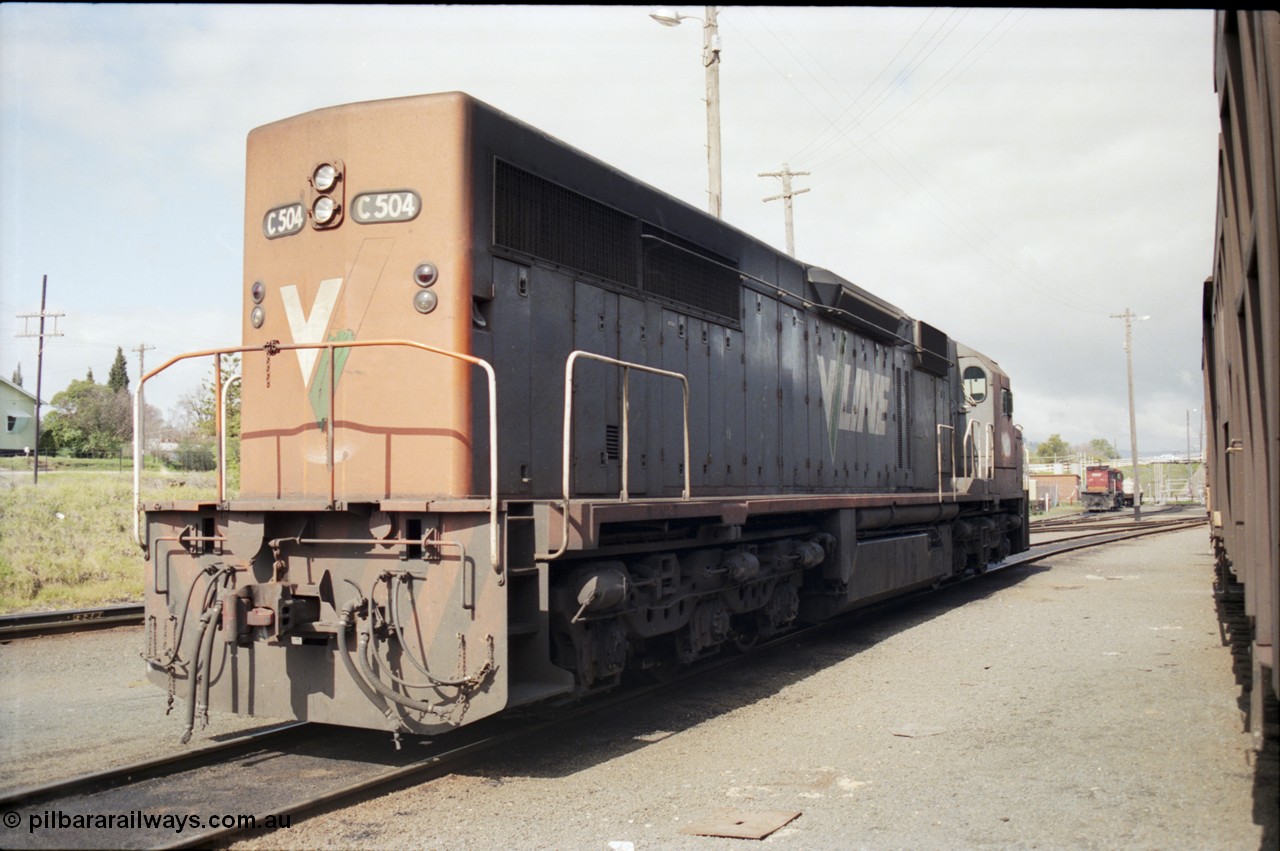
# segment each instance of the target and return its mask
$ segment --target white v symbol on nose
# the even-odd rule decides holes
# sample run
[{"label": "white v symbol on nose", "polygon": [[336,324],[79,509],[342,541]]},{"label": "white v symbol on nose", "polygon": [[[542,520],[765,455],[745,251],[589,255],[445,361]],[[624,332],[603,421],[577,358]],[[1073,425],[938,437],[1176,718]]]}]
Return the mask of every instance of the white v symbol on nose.
[{"label": "white v symbol on nose", "polygon": [[[321,280],[309,317],[304,315],[297,287],[292,285],[282,287],[280,292],[293,342],[297,344],[311,344],[323,342],[343,281],[342,277]],[[304,385],[308,387],[319,349],[295,349]]]}]

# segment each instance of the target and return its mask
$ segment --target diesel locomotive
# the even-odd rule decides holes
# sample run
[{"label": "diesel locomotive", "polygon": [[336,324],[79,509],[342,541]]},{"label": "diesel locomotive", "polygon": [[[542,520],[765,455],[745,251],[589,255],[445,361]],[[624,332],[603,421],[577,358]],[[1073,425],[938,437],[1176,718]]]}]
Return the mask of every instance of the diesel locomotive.
[{"label": "diesel locomotive", "polygon": [[1091,465],[1086,468],[1085,484],[1081,494],[1083,507],[1088,512],[1114,511],[1122,508],[1125,502],[1124,475],[1120,471],[1105,465]]},{"label": "diesel locomotive", "polygon": [[828,270],[808,266],[462,93],[447,93],[326,108],[255,129],[248,135],[242,342],[182,357],[210,358],[221,391],[228,355],[242,358],[239,487],[203,502],[151,502],[140,508],[137,534],[147,562],[145,655],[151,680],[186,701],[187,732],[212,709],[431,735],[522,705],[612,688],[631,673],[658,673],[907,591],[977,572],[1028,546],[1024,451],[1009,378],[996,362]]}]

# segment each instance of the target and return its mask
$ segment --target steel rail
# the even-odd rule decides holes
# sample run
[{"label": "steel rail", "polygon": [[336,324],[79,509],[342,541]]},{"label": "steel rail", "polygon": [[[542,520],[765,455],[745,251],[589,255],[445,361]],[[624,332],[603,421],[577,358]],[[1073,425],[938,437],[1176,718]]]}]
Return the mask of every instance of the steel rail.
[{"label": "steel rail", "polygon": [[53,611],[24,612],[0,615],[0,641],[66,632],[142,623],[144,608],[142,604],[124,604],[110,606]]},{"label": "steel rail", "polygon": [[221,760],[238,751],[256,749],[275,739],[299,735],[302,730],[310,726],[307,722],[298,721],[251,732],[225,742],[162,757],[136,762],[120,767],[85,773],[63,780],[16,789],[0,794],[0,810],[11,811],[37,802],[88,794],[190,769]]}]

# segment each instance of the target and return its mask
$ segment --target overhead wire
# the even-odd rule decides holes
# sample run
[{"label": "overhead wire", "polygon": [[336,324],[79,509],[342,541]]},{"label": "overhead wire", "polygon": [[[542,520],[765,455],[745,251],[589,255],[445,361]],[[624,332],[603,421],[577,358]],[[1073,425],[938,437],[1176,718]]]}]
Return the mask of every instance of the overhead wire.
[{"label": "overhead wire", "polygon": [[[1003,272],[1025,282],[1028,287],[1063,306],[1089,314],[1104,312],[1062,295],[1070,290],[1026,266],[1026,261],[1016,256],[1016,250],[1001,238],[998,232],[977,221],[976,216],[945,201],[925,183],[927,179],[961,206],[965,206],[899,145],[899,150],[910,163],[905,163],[884,145],[880,137],[892,138],[890,131],[923,105],[933,100],[972,67],[1028,14],[1024,10],[1000,32],[1014,10],[1005,13],[928,87],[887,120],[842,151],[816,164],[803,164],[807,170],[819,170],[857,152],[964,243]],[[858,111],[840,135],[818,143],[833,128],[838,128],[843,120],[914,42],[937,10],[932,10],[869,84],[833,120],[790,75],[784,73],[743,33],[734,30],[734,38],[740,37],[822,117],[828,119],[826,128],[787,161],[803,163],[806,150],[812,157],[829,148],[864,122],[889,95],[922,68],[925,61],[956,31],[968,12],[948,28],[957,13],[952,12],[913,54],[904,66],[891,77],[896,85],[882,87],[871,102]],[[829,98],[836,99],[830,90],[778,34],[791,35],[781,21],[765,22],[757,12],[756,17],[774,39]],[[873,143],[928,196],[942,212],[923,200],[866,151],[866,147]],[[848,98],[848,92],[816,57],[813,62]],[[968,232],[958,231],[952,220]]]},{"label": "overhead wire", "polygon": [[[857,96],[851,97],[841,82],[818,62],[818,67],[835,85],[840,91],[840,95],[832,94],[830,90],[819,81],[825,94],[837,105],[847,102],[847,106],[813,139],[789,158],[798,159],[806,155],[809,147],[813,145],[828,132],[837,127],[839,123],[862,99],[894,65],[898,59],[938,10],[934,9],[929,13],[912,34],[899,48],[897,52],[866,85]],[[786,27],[771,14],[772,23],[763,21],[760,13],[753,11],[753,15],[762,22],[766,30],[790,57],[802,66],[806,65],[804,59],[795,53],[779,35],[779,32],[787,33]],[[801,94],[807,98],[807,94],[792,82],[788,76],[783,74]],[[766,55],[761,51],[752,45],[760,55]],[[817,76],[809,72],[816,80]]]},{"label": "overhead wire", "polygon": [[[1014,11],[1010,10],[998,21],[923,92],[907,104],[897,113],[863,137],[852,144],[856,148],[886,133],[912,113],[931,100],[957,80],[987,52],[999,42],[1026,13],[1025,9],[1014,22],[969,61],[967,65],[951,77],[953,71],[994,33]],[[811,167],[820,168],[837,161],[852,152],[852,147]]]}]

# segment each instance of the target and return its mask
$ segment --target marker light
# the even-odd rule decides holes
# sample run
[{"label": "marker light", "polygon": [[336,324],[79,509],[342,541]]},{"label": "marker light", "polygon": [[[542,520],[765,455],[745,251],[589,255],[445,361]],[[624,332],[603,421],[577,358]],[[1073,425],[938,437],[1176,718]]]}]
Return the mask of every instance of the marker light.
[{"label": "marker light", "polygon": [[265,312],[261,306],[255,306],[251,312],[250,319],[252,324],[255,329],[259,328],[263,325],[265,317]]},{"label": "marker light", "polygon": [[421,290],[414,296],[414,307],[419,313],[427,314],[433,311],[436,307],[438,303],[438,299],[435,293],[429,290]]},{"label": "marker light", "polygon": [[263,301],[265,294],[265,287],[261,281],[253,283],[251,290],[251,295],[255,304],[259,304]]},{"label": "marker light", "polygon": [[326,196],[322,196],[315,201],[312,210],[312,216],[317,225],[326,225],[332,221],[336,213],[337,205],[333,198]]},{"label": "marker light", "polygon": [[422,263],[415,269],[414,276],[415,280],[418,285],[425,288],[433,285],[438,278],[438,269],[431,263]]},{"label": "marker light", "polygon": [[314,171],[312,177],[312,184],[319,192],[327,192],[334,186],[338,178],[338,173],[334,166],[327,163],[318,166]]}]

